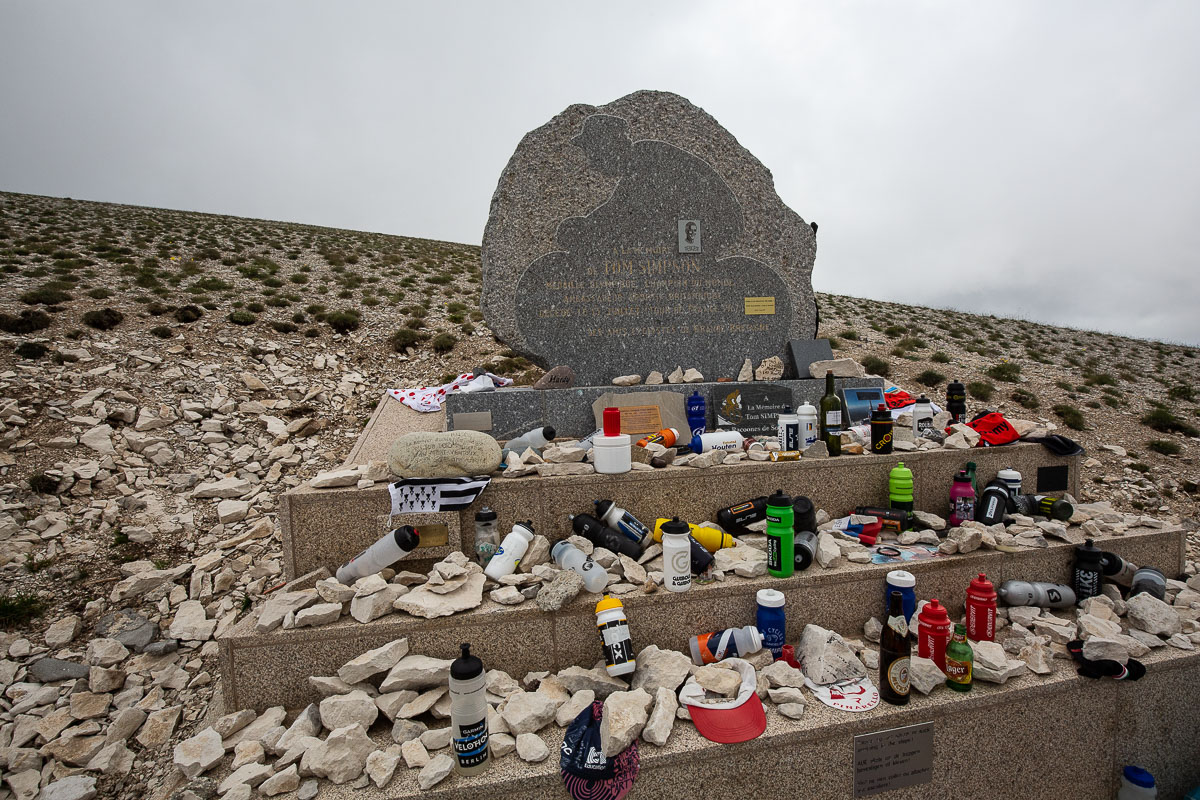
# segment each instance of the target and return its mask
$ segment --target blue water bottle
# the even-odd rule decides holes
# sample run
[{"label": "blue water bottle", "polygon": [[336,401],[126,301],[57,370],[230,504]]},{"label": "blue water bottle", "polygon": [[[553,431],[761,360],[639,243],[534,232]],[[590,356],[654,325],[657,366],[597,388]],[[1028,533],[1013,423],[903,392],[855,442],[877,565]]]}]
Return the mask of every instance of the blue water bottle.
[{"label": "blue water bottle", "polygon": [[784,610],[785,598],[782,592],[772,589],[761,589],[756,594],[757,609],[756,614],[756,626],[761,634],[764,646],[769,649],[775,659],[779,658],[785,642],[785,615]]},{"label": "blue water bottle", "polygon": [[900,592],[903,602],[902,607],[906,622],[910,621],[916,610],[915,583],[915,577],[910,572],[903,570],[894,570],[887,573],[884,591],[885,598],[890,598],[891,592]]},{"label": "blue water bottle", "polygon": [[706,406],[705,399],[698,390],[686,399],[686,414],[692,437],[702,435],[706,430]]}]

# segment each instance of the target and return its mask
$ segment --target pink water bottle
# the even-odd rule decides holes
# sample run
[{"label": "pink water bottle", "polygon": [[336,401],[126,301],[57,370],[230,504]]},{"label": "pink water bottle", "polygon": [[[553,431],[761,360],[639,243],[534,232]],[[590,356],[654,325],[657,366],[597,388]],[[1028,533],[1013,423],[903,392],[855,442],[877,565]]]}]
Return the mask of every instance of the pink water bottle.
[{"label": "pink water bottle", "polygon": [[950,507],[949,522],[952,527],[960,526],[963,522],[975,519],[975,509],[976,495],[969,475],[966,470],[960,470],[954,478],[950,492]]}]

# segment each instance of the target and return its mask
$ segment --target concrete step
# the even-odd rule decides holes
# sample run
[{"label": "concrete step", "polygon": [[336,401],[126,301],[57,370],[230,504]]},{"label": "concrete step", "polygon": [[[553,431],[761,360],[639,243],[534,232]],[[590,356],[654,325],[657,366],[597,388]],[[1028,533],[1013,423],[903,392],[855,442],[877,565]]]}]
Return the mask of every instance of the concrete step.
[{"label": "concrete step", "polygon": [[[572,665],[592,666],[600,656],[595,630],[594,606],[599,595],[584,593],[557,613],[542,612],[532,601],[513,607],[493,603],[486,597],[478,609],[429,621],[399,612],[362,625],[346,615],[339,622],[323,627],[255,634],[253,616],[241,622],[221,641],[221,671],[226,699],[231,709],[282,705],[293,709],[316,699],[306,680],[310,675],[331,675],[351,657],[400,637],[408,637],[412,651],[442,658],[453,658],[461,642],[468,641],[489,666],[502,669],[519,678],[529,671],[556,670]],[[640,590],[624,597],[635,649],[651,644],[685,652],[690,635],[752,623],[755,616],[755,593],[761,588],[780,589],[786,596],[787,641],[797,641],[806,623],[815,623],[857,638],[869,617],[882,617],[885,573],[902,565],[846,564],[827,570],[816,565],[789,578],[741,578],[731,574],[722,582],[694,586],[689,592],[643,594]],[[981,551],[902,564],[916,575],[918,598],[938,597],[956,614],[961,614],[966,587],[976,574],[984,571],[996,585],[1007,579],[1067,581],[1073,557],[1072,544],[1052,540],[1048,548],[1009,553]],[[1097,543],[1139,565],[1156,566],[1169,575],[1181,574],[1185,553],[1185,533],[1180,529],[1136,528],[1121,536],[1103,537]]]},{"label": "concrete step", "polygon": [[[928,696],[914,695],[907,706],[881,705],[858,714],[832,710],[811,697],[800,720],[785,719],[766,701],[768,729],[753,741],[725,746],[700,737],[690,722],[678,721],[667,744],[661,748],[639,741],[640,772],[627,798],[764,797],[854,797],[854,737],[921,723],[932,723],[934,744],[930,781],[879,795],[890,798],[968,797],[1021,800],[1031,797],[1080,798],[1114,797],[1123,765],[1139,764],[1155,774],[1159,798],[1178,798],[1200,782],[1200,762],[1195,757],[1195,743],[1200,740],[1200,717],[1184,699],[1200,693],[1200,651],[1184,652],[1164,646],[1144,658],[1148,674],[1137,682],[1081,679],[1067,661],[1055,661],[1055,672],[1048,676],[1022,675],[1001,686],[979,683],[965,695],[938,688]],[[321,781],[321,800],[396,800],[415,797],[460,800],[504,796],[548,800],[566,797],[559,771],[559,750],[564,730],[552,724],[540,732],[552,755],[540,764],[525,763],[514,753],[496,760],[488,772],[467,778],[452,774],[427,792],[418,788],[418,769],[407,769],[401,760],[395,777],[384,789],[337,786]],[[383,723],[372,732],[382,748],[391,743]]]},{"label": "concrete step", "polygon": [[[885,456],[865,455],[775,463],[749,462],[708,468],[676,467],[614,475],[495,478],[472,507],[463,511],[398,516],[393,524],[445,525],[445,544],[420,548],[407,558],[411,569],[423,571],[453,550],[474,551],[474,509],[486,504],[498,512],[500,530],[507,532],[515,521],[532,520],[534,529],[554,542],[571,534],[567,514],[590,512],[596,499],[611,499],[650,525],[656,517],[676,515],[693,523],[713,519],[719,509],[780,489],[812,498],[816,506],[838,516],[860,505],[887,505],[888,472],[901,460],[914,471],[916,507],[945,517],[952,476],[969,461],[975,461],[980,479],[989,480],[1001,469],[1011,466],[1023,474],[1025,491],[1059,495],[1068,492],[1078,497],[1080,458],[1056,456],[1039,444],[1019,444],[1002,447],[915,452]],[[321,567],[335,568],[374,542],[389,529],[390,499],[386,483],[367,488],[295,489],[282,495],[280,513],[285,568],[289,580]],[[362,458],[375,453],[382,435],[372,431],[387,429],[389,438],[398,434],[394,424],[379,428],[397,412],[379,413],[374,426],[363,437],[356,451]]]}]

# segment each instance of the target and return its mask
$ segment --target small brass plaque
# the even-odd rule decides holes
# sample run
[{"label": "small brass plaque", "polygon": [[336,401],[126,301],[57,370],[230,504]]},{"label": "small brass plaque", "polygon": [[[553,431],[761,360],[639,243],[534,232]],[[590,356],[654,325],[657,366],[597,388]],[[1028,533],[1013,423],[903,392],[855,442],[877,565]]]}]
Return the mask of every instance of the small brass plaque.
[{"label": "small brass plaque", "polygon": [[744,311],[745,315],[775,315],[775,297],[744,297]]}]

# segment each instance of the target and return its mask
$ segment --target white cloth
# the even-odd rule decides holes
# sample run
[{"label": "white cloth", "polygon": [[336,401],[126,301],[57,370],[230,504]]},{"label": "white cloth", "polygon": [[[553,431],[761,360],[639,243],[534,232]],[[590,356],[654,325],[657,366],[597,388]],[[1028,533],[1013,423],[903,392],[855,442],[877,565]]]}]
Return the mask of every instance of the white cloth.
[{"label": "white cloth", "polygon": [[441,409],[445,396],[455,392],[468,393],[492,390],[498,387],[511,385],[513,380],[490,373],[476,376],[472,373],[459,374],[452,382],[436,387],[420,387],[413,389],[388,389],[388,395],[419,412],[433,412]]}]

